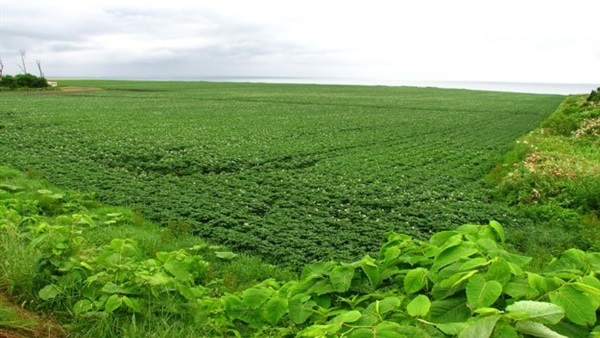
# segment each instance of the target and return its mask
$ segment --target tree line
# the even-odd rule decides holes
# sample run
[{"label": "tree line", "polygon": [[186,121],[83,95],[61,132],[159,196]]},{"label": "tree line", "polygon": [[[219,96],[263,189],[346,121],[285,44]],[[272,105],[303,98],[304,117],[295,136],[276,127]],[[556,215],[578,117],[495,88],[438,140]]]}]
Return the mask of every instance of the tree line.
[{"label": "tree line", "polygon": [[28,73],[26,59],[27,53],[24,49],[18,51],[20,62],[17,64],[22,73],[14,76],[10,75],[3,75],[4,63],[0,57],[0,89],[5,88],[11,89],[24,88],[43,88],[50,87],[45,77],[42,69],[41,60],[35,60],[39,71],[39,77]]}]

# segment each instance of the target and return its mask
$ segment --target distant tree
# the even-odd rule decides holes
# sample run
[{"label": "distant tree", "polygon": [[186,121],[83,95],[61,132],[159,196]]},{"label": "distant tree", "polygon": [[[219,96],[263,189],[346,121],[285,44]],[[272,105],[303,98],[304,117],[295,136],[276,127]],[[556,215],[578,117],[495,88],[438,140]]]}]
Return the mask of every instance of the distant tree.
[{"label": "distant tree", "polygon": [[41,60],[37,59],[39,60],[36,60],[36,62],[39,72],[40,75],[38,75],[42,78],[44,78],[44,75],[41,64]]},{"label": "distant tree", "polygon": [[19,57],[20,55],[21,64],[18,64],[19,68],[21,69],[22,73],[27,74],[26,61],[26,55],[27,53],[25,49],[22,49],[18,51]]},{"label": "distant tree", "polygon": [[4,65],[1,58],[0,59],[0,80],[1,80],[3,75],[3,71]]}]

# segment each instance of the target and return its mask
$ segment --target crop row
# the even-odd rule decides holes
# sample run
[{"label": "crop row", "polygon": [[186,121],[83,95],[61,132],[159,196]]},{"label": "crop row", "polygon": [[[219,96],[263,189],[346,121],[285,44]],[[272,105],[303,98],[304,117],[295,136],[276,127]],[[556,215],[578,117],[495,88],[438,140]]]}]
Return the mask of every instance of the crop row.
[{"label": "crop row", "polygon": [[99,198],[112,204],[130,205],[159,222],[179,221],[188,224],[194,233],[237,250],[258,254],[273,262],[289,264],[332,258],[352,259],[377,250],[379,239],[390,230],[424,238],[434,232],[470,222],[486,222],[490,217],[511,225],[519,216],[506,207],[492,203],[481,179],[511,146],[516,138],[537,127],[542,118],[553,111],[563,98],[558,96],[430,89],[343,86],[181,83],[149,83],[108,82],[96,84],[107,89],[95,92],[51,94],[3,93],[0,115],[0,155],[7,164],[43,174],[53,182],[68,188],[96,192]]}]

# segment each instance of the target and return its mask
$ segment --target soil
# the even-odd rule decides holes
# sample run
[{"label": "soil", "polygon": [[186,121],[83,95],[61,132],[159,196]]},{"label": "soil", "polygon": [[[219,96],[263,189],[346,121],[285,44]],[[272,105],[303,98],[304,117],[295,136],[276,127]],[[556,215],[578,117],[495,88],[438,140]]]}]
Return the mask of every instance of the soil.
[{"label": "soil", "polygon": [[86,92],[97,91],[101,90],[101,88],[93,87],[73,87],[70,86],[66,87],[60,87],[60,91],[65,92]]}]

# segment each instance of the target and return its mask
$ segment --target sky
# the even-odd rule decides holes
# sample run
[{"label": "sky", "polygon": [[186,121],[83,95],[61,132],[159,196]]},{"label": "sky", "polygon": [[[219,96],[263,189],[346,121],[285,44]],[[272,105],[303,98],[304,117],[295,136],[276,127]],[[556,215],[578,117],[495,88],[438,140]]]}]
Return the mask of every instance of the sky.
[{"label": "sky", "polygon": [[26,66],[29,73],[38,75],[38,59],[47,78],[201,79],[215,77],[275,77],[344,78],[421,81],[478,81],[600,84],[600,0],[541,0],[423,0],[419,1],[383,0],[360,1],[348,0],[226,0],[170,1],[100,0],[71,1],[61,0],[0,0],[0,54],[6,75],[20,73],[20,51],[26,51]]}]

